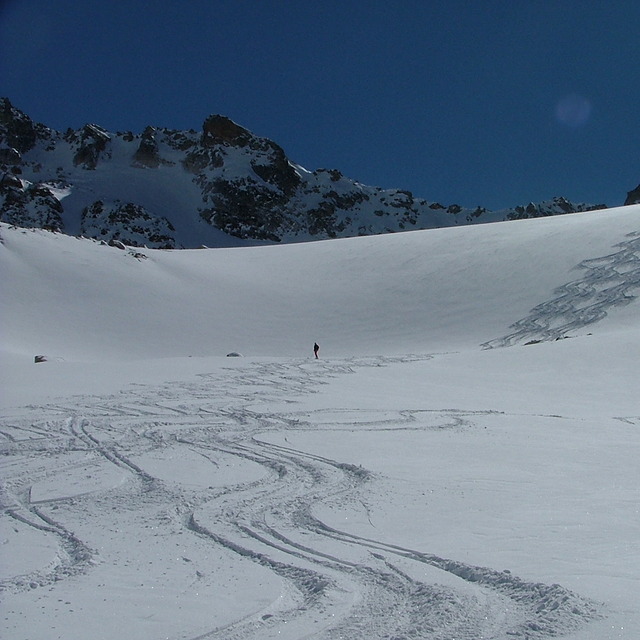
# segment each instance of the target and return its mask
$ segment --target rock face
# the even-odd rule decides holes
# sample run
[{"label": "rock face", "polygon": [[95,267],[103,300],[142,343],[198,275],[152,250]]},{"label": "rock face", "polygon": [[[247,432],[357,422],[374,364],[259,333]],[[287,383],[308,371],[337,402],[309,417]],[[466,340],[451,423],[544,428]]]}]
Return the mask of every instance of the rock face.
[{"label": "rock face", "polygon": [[207,118],[203,124],[203,131],[201,139],[202,146],[207,147],[213,147],[220,144],[226,144],[234,146],[245,146],[250,143],[253,137],[251,133],[228,118],[220,115],[212,115]]},{"label": "rock face", "polygon": [[627,197],[624,203],[624,205],[640,204],[640,184],[634,190],[627,192]]},{"label": "rock face", "polygon": [[549,201],[537,204],[531,203],[525,206],[517,206],[512,212],[507,215],[508,220],[543,217],[562,214],[580,212],[603,209],[607,208],[605,204],[593,205],[579,205],[577,206],[566,199],[562,197],[557,197]]},{"label": "rock face", "polygon": [[[200,188],[205,206],[201,208],[200,214],[203,219],[228,234],[244,239],[257,239],[277,242],[281,240],[280,233],[287,220],[290,203],[302,181],[292,164],[288,160],[282,148],[270,140],[253,136],[250,132],[223,116],[213,115],[205,120],[198,146],[188,153],[183,165],[195,174],[194,181]],[[238,173],[236,166],[238,155],[243,158],[244,170]]]},{"label": "rock face", "polygon": [[73,165],[89,170],[95,170],[100,159],[110,157],[108,146],[111,140],[111,136],[103,129],[97,125],[87,124],[78,132],[70,130],[65,134],[65,139],[75,151],[73,158]]},{"label": "rock face", "polygon": [[112,242],[154,248],[174,248],[284,242],[343,237],[564,214],[605,207],[571,203],[563,198],[498,211],[429,202],[405,190],[366,186],[348,178],[335,168],[309,171],[291,161],[276,142],[257,136],[223,115],[211,115],[205,119],[200,132],[148,127],[140,134],[109,132],[94,123],[61,133],[34,122],[6,99],[0,99],[0,220],[22,226],[40,227]]},{"label": "rock face", "polygon": [[35,145],[38,136],[35,125],[28,116],[13,107],[8,99],[4,98],[0,98],[0,129],[3,133],[3,142],[4,146],[14,148],[20,153],[24,153],[32,149]]},{"label": "rock face", "polygon": [[86,237],[96,238],[111,243],[118,241],[125,245],[134,246],[151,245],[155,248],[170,249],[175,248],[175,240],[173,236],[174,228],[170,222],[164,218],[154,217],[141,206],[133,203],[118,203],[106,204],[101,201],[97,201],[83,210],[81,222],[81,234]]},{"label": "rock face", "polygon": [[52,231],[61,231],[63,227],[62,215],[63,209],[60,202],[48,187],[42,184],[33,184],[23,187],[20,181],[7,180],[3,178],[0,188],[0,220],[18,226],[32,228],[41,228]]},{"label": "rock face", "polygon": [[160,165],[161,161],[158,144],[155,138],[156,130],[152,127],[147,127],[144,131],[141,137],[140,144],[134,155],[134,161],[133,166],[138,166],[144,168],[156,168]]}]

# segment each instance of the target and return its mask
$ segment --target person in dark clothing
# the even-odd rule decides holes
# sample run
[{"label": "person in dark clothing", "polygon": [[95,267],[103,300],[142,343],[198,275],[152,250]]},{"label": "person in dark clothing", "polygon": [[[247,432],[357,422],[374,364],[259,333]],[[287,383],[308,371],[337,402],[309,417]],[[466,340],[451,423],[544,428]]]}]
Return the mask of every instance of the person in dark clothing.
[{"label": "person in dark clothing", "polygon": [[314,350],[315,358],[317,359],[318,357],[319,345],[316,343],[314,343]]}]

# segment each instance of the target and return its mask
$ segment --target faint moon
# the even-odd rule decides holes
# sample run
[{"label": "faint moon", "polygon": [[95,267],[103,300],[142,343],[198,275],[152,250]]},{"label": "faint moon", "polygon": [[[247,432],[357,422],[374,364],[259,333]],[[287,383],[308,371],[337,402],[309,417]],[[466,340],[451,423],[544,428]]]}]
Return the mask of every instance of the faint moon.
[{"label": "faint moon", "polygon": [[555,114],[558,122],[566,126],[573,128],[577,128],[586,124],[590,117],[592,108],[591,103],[587,98],[576,94],[570,94],[561,99],[556,105]]}]

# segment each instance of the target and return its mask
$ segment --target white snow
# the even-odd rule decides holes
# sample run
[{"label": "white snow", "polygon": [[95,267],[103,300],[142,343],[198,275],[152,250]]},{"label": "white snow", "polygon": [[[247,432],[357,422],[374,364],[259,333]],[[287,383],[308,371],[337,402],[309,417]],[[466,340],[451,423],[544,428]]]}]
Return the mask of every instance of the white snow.
[{"label": "white snow", "polygon": [[[2,466],[0,537],[3,638],[113,639],[430,638],[445,640],[513,639],[636,640],[640,635],[640,399],[640,206],[542,219],[283,246],[171,251],[123,250],[44,231],[0,227]],[[320,343],[320,360],[313,359],[313,341]]]}]

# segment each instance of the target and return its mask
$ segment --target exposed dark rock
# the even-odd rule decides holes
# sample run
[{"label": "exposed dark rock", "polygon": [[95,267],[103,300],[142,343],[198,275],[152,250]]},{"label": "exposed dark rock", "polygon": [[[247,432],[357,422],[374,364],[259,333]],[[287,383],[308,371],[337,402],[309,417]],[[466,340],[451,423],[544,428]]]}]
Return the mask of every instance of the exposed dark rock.
[{"label": "exposed dark rock", "polygon": [[76,132],[69,130],[64,138],[78,147],[73,160],[74,165],[90,170],[95,169],[102,154],[104,153],[111,138],[107,131],[97,125],[91,124],[86,124],[80,131]]},{"label": "exposed dark rock", "polygon": [[110,239],[107,244],[112,247],[117,248],[121,250],[125,250],[127,249],[126,245],[122,242],[118,240]]},{"label": "exposed dark rock", "polygon": [[261,178],[266,182],[278,188],[285,194],[292,195],[300,184],[301,181],[298,175],[287,159],[282,149],[275,144],[266,158],[251,162],[251,166],[255,174]]},{"label": "exposed dark rock", "polygon": [[202,146],[208,147],[220,144],[226,144],[238,146],[246,146],[250,141],[253,136],[250,132],[223,115],[211,115],[205,121],[203,125],[203,131],[201,139]]},{"label": "exposed dark rock", "polygon": [[342,173],[338,170],[336,169],[320,169],[315,173],[319,173],[324,172],[328,173],[330,178],[332,182],[337,182],[343,178],[344,177]]},{"label": "exposed dark rock", "polygon": [[22,163],[22,157],[18,150],[12,147],[5,147],[0,149],[0,164],[5,165],[18,165]]},{"label": "exposed dark rock", "polygon": [[488,211],[484,208],[479,206],[478,207],[469,214],[468,214],[466,218],[467,222],[472,222],[473,220],[478,218]]},{"label": "exposed dark rock", "polygon": [[201,173],[206,169],[215,169],[224,166],[224,158],[221,152],[217,149],[198,147],[187,154],[182,162],[185,169],[191,173],[197,175]]},{"label": "exposed dark rock", "polygon": [[63,223],[61,215],[63,211],[62,205],[48,188],[41,184],[33,184],[23,189],[21,181],[6,173],[9,178],[0,184],[0,220],[7,223],[29,228],[41,228],[52,231],[62,231]]},{"label": "exposed dark rock", "polygon": [[284,221],[284,213],[286,205],[286,197],[249,179],[239,180],[225,180],[219,179],[207,183],[204,189],[205,194],[204,199],[210,206],[201,210],[201,217],[218,228],[233,236],[245,239],[250,238],[278,242],[282,239],[278,233]]},{"label": "exposed dark rock", "polygon": [[325,194],[325,199],[333,202],[337,208],[348,210],[359,204],[369,200],[369,196],[361,190],[353,189],[355,190],[340,194],[335,191],[330,191]]},{"label": "exposed dark rock", "polygon": [[563,197],[557,197],[550,201],[536,204],[530,203],[525,206],[517,206],[507,214],[506,219],[511,220],[546,217],[550,216],[604,209],[608,208],[604,204],[594,205],[574,204]]},{"label": "exposed dark rock", "polygon": [[154,248],[171,249],[175,248],[174,227],[166,218],[153,216],[141,206],[133,203],[119,203],[107,204],[102,201],[97,201],[83,210],[81,224],[81,235],[105,241],[110,244],[117,241],[130,246],[147,246]]},{"label": "exposed dark rock", "polygon": [[5,187],[11,187],[15,189],[21,189],[23,188],[21,180],[13,173],[4,173],[0,179],[0,188]]},{"label": "exposed dark rock", "polygon": [[197,144],[196,139],[195,141],[196,131],[192,130],[186,132],[178,131],[163,130],[166,143],[172,148],[181,151],[185,151],[191,148]]},{"label": "exposed dark rock", "polygon": [[321,234],[325,235],[330,238],[335,238],[337,235],[337,224],[336,205],[326,200],[319,203],[317,207],[307,212],[307,221],[309,233],[314,236]]},{"label": "exposed dark rock", "polygon": [[554,198],[554,203],[565,213],[570,213],[575,211],[573,206],[567,199],[563,197]]},{"label": "exposed dark rock", "polygon": [[161,162],[158,144],[155,138],[156,131],[155,128],[149,126],[144,131],[141,138],[140,144],[134,155],[134,166],[138,166],[150,168],[157,168]]},{"label": "exposed dark rock", "polygon": [[627,197],[624,203],[624,205],[640,204],[640,184],[634,190],[627,192]]},{"label": "exposed dark rock", "polygon": [[36,127],[31,119],[19,110],[14,108],[7,98],[0,98],[0,135],[8,146],[14,148],[21,153],[25,153],[34,147],[37,139]]}]

